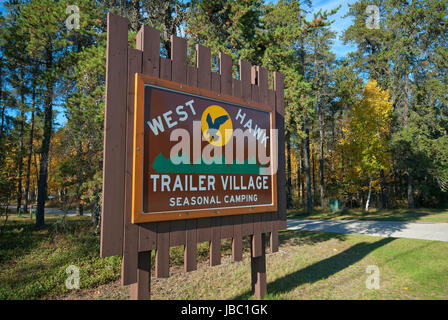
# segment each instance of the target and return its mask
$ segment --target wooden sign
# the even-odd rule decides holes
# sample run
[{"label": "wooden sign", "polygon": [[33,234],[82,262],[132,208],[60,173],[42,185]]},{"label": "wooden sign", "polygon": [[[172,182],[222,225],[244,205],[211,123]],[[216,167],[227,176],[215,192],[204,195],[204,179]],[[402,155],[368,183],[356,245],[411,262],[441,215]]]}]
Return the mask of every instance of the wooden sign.
[{"label": "wooden sign", "polygon": [[276,168],[276,135],[273,108],[257,103],[249,105],[241,99],[152,77],[136,74],[136,108],[134,124],[133,205],[132,223],[198,218],[277,211]]},{"label": "wooden sign", "polygon": [[[103,174],[103,192],[100,257],[122,256],[121,284],[131,286],[131,299],[149,299],[152,268],[150,255],[155,251],[154,277],[169,277],[170,246],[184,246],[184,272],[197,270],[197,243],[209,242],[209,262],[211,267],[221,263],[221,240],[232,239],[232,261],[241,261],[243,257],[243,237],[250,237],[250,247],[252,290],[257,298],[263,298],[266,292],[266,269],[265,238],[269,239],[271,252],[278,252],[278,231],[286,228],[286,219],[283,75],[277,72],[272,73],[272,84],[268,83],[268,72],[264,67],[252,66],[245,60],[238,61],[238,80],[232,77],[232,57],[223,53],[219,54],[219,72],[211,72],[211,49],[196,44],[196,62],[194,66],[187,64],[187,41],[171,35],[171,51],[168,58],[160,56],[160,31],[143,25],[136,38],[136,48],[128,48],[128,19],[109,13],[107,26],[106,87]],[[247,139],[255,137],[256,152],[250,151],[250,144],[225,152],[238,137],[237,130],[248,131]],[[182,147],[182,136],[189,134],[190,145]],[[270,129],[277,129],[275,136]]]}]

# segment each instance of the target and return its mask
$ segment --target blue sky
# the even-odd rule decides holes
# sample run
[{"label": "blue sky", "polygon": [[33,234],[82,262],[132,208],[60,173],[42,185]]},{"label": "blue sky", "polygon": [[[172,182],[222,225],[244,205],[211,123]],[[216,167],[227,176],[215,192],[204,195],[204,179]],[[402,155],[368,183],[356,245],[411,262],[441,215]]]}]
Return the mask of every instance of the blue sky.
[{"label": "blue sky", "polygon": [[[335,8],[341,4],[341,7],[331,20],[335,22],[331,25],[331,29],[336,33],[336,39],[333,48],[333,52],[336,54],[337,58],[342,58],[352,51],[356,51],[356,47],[350,44],[344,45],[342,41],[339,39],[343,31],[352,24],[352,18],[342,18],[347,13],[349,8],[348,5],[356,2],[356,0],[312,0],[312,10],[307,14],[307,19],[310,20],[314,17],[314,13],[316,13],[322,8],[322,12],[326,10],[329,11]],[[264,0],[268,3],[275,3],[279,0]]]},{"label": "blue sky", "polygon": [[320,9],[329,11],[335,8],[339,5],[341,5],[341,7],[338,11],[332,18],[335,22],[331,25],[331,29],[337,34],[335,43],[333,49],[334,53],[336,54],[337,58],[342,58],[350,52],[356,50],[356,47],[350,44],[344,45],[343,41],[339,40],[340,36],[341,36],[343,31],[352,24],[352,20],[350,17],[344,18],[342,17],[348,12],[349,6],[347,5],[356,2],[356,0],[318,0],[313,2],[313,12],[307,16],[310,18],[314,15],[312,13],[317,13]]}]

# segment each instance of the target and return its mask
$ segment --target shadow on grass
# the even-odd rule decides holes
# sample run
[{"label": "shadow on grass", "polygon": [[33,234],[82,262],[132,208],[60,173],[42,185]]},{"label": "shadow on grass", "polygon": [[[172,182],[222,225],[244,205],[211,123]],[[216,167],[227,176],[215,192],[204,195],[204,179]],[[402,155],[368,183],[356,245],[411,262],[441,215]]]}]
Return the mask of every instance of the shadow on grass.
[{"label": "shadow on grass", "polygon": [[[335,274],[361,260],[371,252],[393,241],[393,238],[385,238],[378,241],[371,243],[362,242],[357,244],[342,252],[313,264],[305,268],[294,272],[267,284],[267,291],[270,296],[278,296],[287,293],[304,284],[309,283],[313,283],[327,278]],[[252,296],[252,292],[249,291],[233,298],[238,300],[243,299],[247,299]]]},{"label": "shadow on grass", "polygon": [[[323,232],[319,232],[300,230],[284,230],[279,232],[279,244],[302,245],[312,245],[320,242],[324,242],[332,239],[336,239],[341,241],[345,241],[347,239],[347,235],[342,233]],[[266,246],[269,247],[269,242]]]}]

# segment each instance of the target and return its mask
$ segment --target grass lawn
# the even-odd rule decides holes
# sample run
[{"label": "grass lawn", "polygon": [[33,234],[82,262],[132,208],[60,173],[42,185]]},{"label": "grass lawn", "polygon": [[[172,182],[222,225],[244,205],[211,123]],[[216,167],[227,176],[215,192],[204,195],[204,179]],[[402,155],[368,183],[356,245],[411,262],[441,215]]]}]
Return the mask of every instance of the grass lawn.
[{"label": "grass lawn", "polygon": [[5,228],[0,236],[0,299],[39,299],[61,294],[67,291],[65,287],[65,281],[69,275],[64,272],[69,265],[76,265],[80,269],[81,288],[89,288],[113,281],[118,278],[121,267],[121,257],[115,257],[103,259],[99,258],[99,235],[96,235],[91,225],[90,217],[67,217],[66,232],[62,232],[62,228],[56,223],[61,217],[45,215],[46,225],[40,230],[35,229],[34,221],[27,216],[17,217],[17,215],[11,215]]},{"label": "grass lawn", "polygon": [[[68,266],[75,265],[80,269],[80,291],[114,284],[117,289],[107,298],[121,298],[121,287],[116,282],[120,279],[121,267],[121,257],[109,257],[102,260],[99,255],[100,235],[95,233],[89,216],[75,217],[66,217],[66,230],[63,230],[59,223],[61,216],[45,215],[45,227],[39,230],[35,228],[35,220],[31,220],[27,214],[19,217],[15,214],[11,214],[3,231],[0,235],[0,300],[9,299],[57,299],[68,295],[73,291],[66,289],[65,282],[69,275],[65,271]],[[171,247],[170,264],[174,267],[183,265],[183,247]],[[198,262],[208,261],[208,254],[209,248],[207,243],[198,244]],[[231,240],[223,242],[222,254],[231,254]],[[246,239],[245,247],[247,252],[249,247]],[[0,229],[3,224],[4,220],[0,219]],[[154,252],[152,265],[154,266]]]},{"label": "grass lawn", "polygon": [[[300,231],[281,231],[280,236],[280,252],[267,254],[268,299],[448,299],[448,242],[374,237],[369,236]],[[121,257],[99,259],[99,238],[90,225],[90,217],[68,217],[66,233],[55,229],[55,223],[59,217],[47,217],[45,229],[36,230],[30,219],[13,216],[0,237],[0,299],[128,299],[127,289],[120,286],[119,281]],[[246,242],[243,262],[231,263],[230,241],[223,241],[222,265],[213,267],[208,266],[208,246],[205,242],[198,246],[198,270],[186,274],[182,272],[183,254],[181,247],[171,248],[170,270],[171,277],[166,279],[152,279],[152,299],[253,299],[250,290],[250,261]],[[68,265],[77,265],[80,270],[80,290],[69,290],[64,287],[68,276],[64,271]],[[366,267],[375,264],[380,270],[380,289],[366,289]]]},{"label": "grass lawn", "polygon": [[[346,235],[317,232],[295,231],[285,231],[280,234],[281,245],[279,252],[267,255],[267,270],[268,292],[267,299],[448,299],[448,243],[422,240],[385,238],[356,235]],[[211,268],[203,266],[197,271],[187,274],[176,272],[168,279],[153,279],[152,295],[154,299],[253,299],[250,290],[250,261],[247,256],[241,263],[230,263],[230,257],[226,257],[224,264]],[[380,272],[380,289],[366,289],[366,281],[369,275],[365,271],[368,265],[376,265]]]},{"label": "grass lawn", "polygon": [[390,221],[410,221],[433,222],[448,222],[448,209],[429,209],[422,208],[418,209],[394,209],[380,210],[372,209],[368,212],[364,212],[360,209],[350,209],[342,211],[338,211],[333,213],[329,210],[314,210],[311,214],[307,214],[305,210],[288,210],[288,218],[305,219],[327,219],[350,220],[367,220]]}]

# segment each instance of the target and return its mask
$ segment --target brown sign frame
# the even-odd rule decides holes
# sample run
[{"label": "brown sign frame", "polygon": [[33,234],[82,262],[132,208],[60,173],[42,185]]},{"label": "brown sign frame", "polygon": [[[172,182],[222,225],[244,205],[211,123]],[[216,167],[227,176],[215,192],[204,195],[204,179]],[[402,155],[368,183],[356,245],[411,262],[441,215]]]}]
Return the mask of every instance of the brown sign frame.
[{"label": "brown sign frame", "polygon": [[[240,98],[203,89],[172,81],[162,79],[138,73],[135,73],[135,101],[134,124],[134,146],[132,180],[133,185],[132,196],[132,223],[139,223],[213,217],[232,215],[248,214],[277,211],[277,172],[270,174],[271,180],[272,203],[267,205],[251,206],[240,206],[224,207],[208,209],[182,210],[175,210],[168,212],[160,212],[144,213],[142,203],[143,198],[142,181],[143,176],[144,132],[144,123],[143,119],[144,111],[144,97],[145,85],[149,85],[174,91],[180,93],[184,93],[211,99],[217,102],[222,102],[263,111],[269,113],[270,121],[270,129],[276,129],[274,108],[262,104],[257,102],[248,103]],[[276,157],[272,156],[278,148],[276,139],[270,139],[271,161],[273,167],[277,168]]]},{"label": "brown sign frame", "polygon": [[[253,66],[246,60],[238,60],[239,79],[232,78],[233,63],[231,56],[221,52],[218,55],[220,70],[216,72],[211,69],[212,54],[211,49],[196,43],[196,63],[192,65],[187,64],[187,40],[173,35],[170,38],[170,53],[168,57],[160,55],[161,40],[159,31],[147,25],[142,26],[136,37],[136,47],[130,46],[133,42],[128,33],[129,20],[108,12],[107,23],[106,83],[104,130],[103,176],[100,257],[122,256],[121,285],[130,285],[130,299],[150,299],[151,277],[163,278],[170,276],[170,246],[184,246],[184,272],[196,271],[198,265],[197,244],[205,242],[209,244],[209,266],[221,265],[221,248],[223,239],[230,239],[232,244],[232,261],[241,261],[243,257],[244,238],[249,238],[252,290],[256,298],[261,299],[266,293],[266,239],[269,239],[270,252],[277,252],[279,247],[278,231],[286,228],[286,192],[284,122],[284,75],[274,71],[270,83],[268,70],[260,66]],[[278,131],[277,211],[269,212],[143,223],[132,224],[132,183],[135,93],[135,73],[142,74],[242,99],[248,104],[259,103],[273,110]],[[154,250],[155,254],[154,267],[151,257]]]}]

